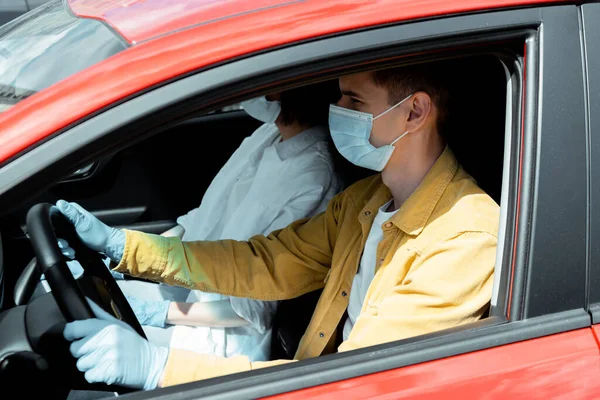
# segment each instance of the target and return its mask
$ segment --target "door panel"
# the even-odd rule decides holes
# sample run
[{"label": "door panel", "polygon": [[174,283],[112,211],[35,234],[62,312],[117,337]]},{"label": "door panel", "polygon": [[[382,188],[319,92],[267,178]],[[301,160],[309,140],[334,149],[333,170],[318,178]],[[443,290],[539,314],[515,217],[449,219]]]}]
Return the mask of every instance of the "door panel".
[{"label": "door panel", "polygon": [[108,218],[106,222],[115,225],[128,225],[133,223],[172,220],[198,206],[206,189],[215,175],[246,136],[250,134],[261,124],[241,111],[234,111],[222,114],[197,118],[181,124],[116,154],[105,167],[92,177],[86,180],[63,183],[53,188],[48,195],[55,199],[62,198],[77,202],[87,209],[99,212],[101,216]]},{"label": "door panel", "polygon": [[41,201],[54,202],[60,199],[76,202],[92,212],[109,225],[130,226],[134,224],[173,221],[179,216],[198,206],[206,189],[215,175],[246,136],[250,135],[260,124],[242,111],[235,111],[216,115],[206,116],[193,119],[169,129],[103,160],[100,167],[86,178],[60,183],[23,206],[23,214],[31,205]]},{"label": "door panel", "polygon": [[551,398],[582,399],[597,398],[600,387],[599,375],[600,371],[598,346],[590,328],[578,330],[494,348],[481,351],[360,377],[270,397],[268,399],[328,399],[334,398],[355,399],[462,399],[547,399]]}]

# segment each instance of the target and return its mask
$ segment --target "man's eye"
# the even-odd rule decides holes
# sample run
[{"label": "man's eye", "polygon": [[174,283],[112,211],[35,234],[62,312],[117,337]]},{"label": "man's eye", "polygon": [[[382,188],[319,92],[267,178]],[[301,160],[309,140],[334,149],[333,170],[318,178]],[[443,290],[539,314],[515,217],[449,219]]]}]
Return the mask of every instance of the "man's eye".
[{"label": "man's eye", "polygon": [[353,98],[351,98],[351,102],[352,100],[353,104],[357,104],[362,103],[360,100]]}]

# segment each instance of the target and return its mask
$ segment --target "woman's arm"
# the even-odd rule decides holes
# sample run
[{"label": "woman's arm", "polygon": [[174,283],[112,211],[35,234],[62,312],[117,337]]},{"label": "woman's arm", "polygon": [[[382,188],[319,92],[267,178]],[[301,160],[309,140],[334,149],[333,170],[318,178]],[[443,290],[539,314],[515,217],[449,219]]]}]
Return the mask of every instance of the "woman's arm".
[{"label": "woman's arm", "polygon": [[176,226],[162,233],[161,232],[161,236],[166,237],[177,237],[181,239],[182,238],[184,233],[185,233],[185,229],[180,225],[176,225]]},{"label": "woman's arm", "polygon": [[220,327],[224,328],[229,327],[239,327],[249,325],[248,321],[238,315],[233,309],[228,299],[219,301],[205,302],[184,303],[178,302],[171,302],[167,315],[166,324],[176,325]]}]

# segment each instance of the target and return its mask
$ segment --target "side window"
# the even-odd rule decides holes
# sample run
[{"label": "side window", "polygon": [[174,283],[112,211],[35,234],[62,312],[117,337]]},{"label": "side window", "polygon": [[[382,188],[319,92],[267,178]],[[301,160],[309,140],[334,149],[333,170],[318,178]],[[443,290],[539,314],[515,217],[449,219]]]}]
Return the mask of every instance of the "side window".
[{"label": "side window", "polygon": [[125,43],[102,23],[96,20],[76,18],[66,9],[67,5],[60,0],[54,0],[28,13],[17,18],[0,28],[0,112],[39,91],[111,56],[125,49]]}]

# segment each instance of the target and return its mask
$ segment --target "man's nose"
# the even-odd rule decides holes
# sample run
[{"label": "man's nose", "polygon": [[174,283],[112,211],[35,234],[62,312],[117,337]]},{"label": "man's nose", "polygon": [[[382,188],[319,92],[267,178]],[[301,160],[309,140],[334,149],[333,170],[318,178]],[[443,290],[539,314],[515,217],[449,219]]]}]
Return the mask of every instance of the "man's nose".
[{"label": "man's nose", "polygon": [[336,104],[337,106],[345,108],[351,108],[352,103],[350,97],[345,95],[341,97]]}]

